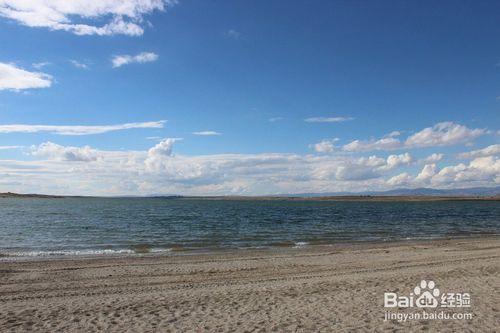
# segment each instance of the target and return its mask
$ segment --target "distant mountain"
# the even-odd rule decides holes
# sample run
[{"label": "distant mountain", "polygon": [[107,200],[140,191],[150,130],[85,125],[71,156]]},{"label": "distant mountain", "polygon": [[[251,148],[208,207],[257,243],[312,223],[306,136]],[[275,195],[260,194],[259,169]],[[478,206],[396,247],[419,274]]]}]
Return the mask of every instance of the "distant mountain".
[{"label": "distant mountain", "polygon": [[483,197],[496,196],[500,196],[500,186],[495,187],[479,187],[473,188],[451,189],[439,189],[425,188],[407,189],[403,188],[385,191],[375,191],[353,192],[340,192],[318,193],[302,193],[292,194],[274,195],[280,197],[315,197],[338,196],[458,196],[456,197],[465,196],[478,196]]},{"label": "distant mountain", "polygon": [[[407,189],[403,188],[385,191],[345,192],[308,193],[284,194],[261,196],[185,196],[172,194],[164,195],[136,196],[116,196],[113,198],[152,198],[171,199],[194,198],[218,199],[223,198],[227,199],[234,198],[259,198],[263,199],[268,198],[274,199],[281,198],[295,198],[338,197],[361,197],[365,196],[380,197],[463,197],[500,197],[500,186],[495,187],[484,187],[453,189],[439,189],[425,188]],[[68,197],[93,198],[85,196],[65,196],[37,194],[22,194],[8,192],[4,193],[0,193],[0,198],[64,198]]]}]

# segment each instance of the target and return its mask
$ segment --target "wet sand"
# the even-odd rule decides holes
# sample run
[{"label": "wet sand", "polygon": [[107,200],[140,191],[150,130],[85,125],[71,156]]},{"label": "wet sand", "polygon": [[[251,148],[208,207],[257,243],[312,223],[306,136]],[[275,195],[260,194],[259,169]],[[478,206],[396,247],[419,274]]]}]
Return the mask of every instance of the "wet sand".
[{"label": "wet sand", "polygon": [[[499,298],[500,276],[500,237],[485,238],[385,243],[342,244],[332,246],[215,252],[207,254],[181,254],[57,259],[18,261],[0,261],[0,332],[6,332],[101,332],[339,332],[343,331],[382,332],[436,331],[443,332],[494,332],[500,325]],[[471,312],[473,317],[467,320],[419,320],[403,322],[384,321],[383,292],[395,291],[408,295],[422,279],[433,280],[442,292],[467,292],[471,294],[471,308],[446,311]]]}]

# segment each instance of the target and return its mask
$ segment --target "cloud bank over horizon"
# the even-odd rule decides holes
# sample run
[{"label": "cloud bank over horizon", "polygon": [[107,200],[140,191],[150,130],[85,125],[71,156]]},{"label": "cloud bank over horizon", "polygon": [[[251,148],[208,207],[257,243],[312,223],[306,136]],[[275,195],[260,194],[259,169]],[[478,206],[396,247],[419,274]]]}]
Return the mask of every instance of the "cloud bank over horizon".
[{"label": "cloud bank over horizon", "polygon": [[[0,182],[0,190],[62,194],[117,195],[181,194],[186,195],[253,195],[336,192],[358,192],[372,190],[386,190],[399,187],[457,188],[500,185],[500,151],[497,144],[465,151],[455,156],[448,156],[435,152],[423,158],[416,158],[413,153],[387,154],[368,155],[358,152],[336,152],[332,146],[341,139],[326,140],[312,147],[318,154],[277,153],[186,155],[175,153],[175,146],[183,139],[177,138],[165,138],[149,149],[142,151],[116,151],[102,150],[89,146],[66,146],[49,141],[31,147],[28,152],[30,160],[0,160],[0,172],[3,176]],[[403,150],[408,141],[412,143],[406,147],[419,148],[418,141],[424,147],[463,144],[480,135],[485,135],[485,130],[470,129],[464,126],[448,122],[434,125],[417,132],[401,143]],[[86,129],[78,129],[79,134]]]}]

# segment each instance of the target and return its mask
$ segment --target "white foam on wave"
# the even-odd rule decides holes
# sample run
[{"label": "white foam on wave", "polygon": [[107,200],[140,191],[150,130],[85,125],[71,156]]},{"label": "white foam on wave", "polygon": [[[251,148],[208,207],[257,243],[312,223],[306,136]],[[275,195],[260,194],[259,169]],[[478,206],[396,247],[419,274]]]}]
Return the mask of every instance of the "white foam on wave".
[{"label": "white foam on wave", "polygon": [[[17,258],[42,257],[47,257],[70,256],[92,256],[109,255],[132,254],[140,254],[132,249],[86,249],[84,250],[65,250],[43,251],[44,250],[36,251],[9,251],[0,253],[0,260],[12,259]],[[169,252],[173,249],[166,248],[151,248],[147,253],[156,253]]]},{"label": "white foam on wave", "polygon": [[298,248],[303,247],[309,245],[309,243],[307,242],[295,242],[294,247],[294,248]]},{"label": "white foam on wave", "polygon": [[155,253],[170,252],[173,250],[169,248],[152,248],[150,251],[150,253]]},{"label": "white foam on wave", "polygon": [[91,250],[90,249],[86,250],[66,250],[44,251],[43,250],[37,251],[26,251],[6,252],[2,254],[12,257],[25,257],[64,256],[70,256],[93,255],[121,254],[131,254],[136,253],[132,250],[128,249],[95,249]]}]

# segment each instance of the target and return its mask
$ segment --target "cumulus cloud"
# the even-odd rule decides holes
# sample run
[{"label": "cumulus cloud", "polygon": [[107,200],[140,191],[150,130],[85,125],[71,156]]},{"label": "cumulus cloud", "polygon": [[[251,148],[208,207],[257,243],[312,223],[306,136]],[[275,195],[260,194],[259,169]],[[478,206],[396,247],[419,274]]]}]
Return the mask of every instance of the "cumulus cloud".
[{"label": "cumulus cloud", "polygon": [[486,129],[470,129],[465,126],[451,122],[442,122],[430,127],[426,128],[418,132],[407,138],[404,146],[411,147],[419,147],[442,146],[452,145],[462,143],[466,143],[482,135],[486,134]]},{"label": "cumulus cloud", "polygon": [[343,146],[342,149],[349,152],[356,152],[382,150],[389,150],[417,148],[436,146],[443,146],[454,145],[464,143],[469,143],[477,137],[487,134],[487,130],[478,128],[474,129],[470,129],[465,126],[451,122],[440,122],[431,127],[428,127],[410,136],[404,142],[396,137],[400,135],[399,131],[393,132],[383,138],[376,140],[375,139],[363,141],[364,140],[355,140]]},{"label": "cumulus cloud", "polygon": [[160,169],[164,161],[164,158],[172,156],[173,147],[174,143],[183,139],[177,138],[166,138],[161,141],[152,148],[148,150],[147,154],[147,158],[145,161],[146,167],[150,170],[154,170]]},{"label": "cumulus cloud", "polygon": [[163,128],[165,121],[161,120],[161,121],[134,123],[129,123],[113,125],[83,126],[85,125],[34,125],[22,124],[0,125],[0,133],[26,133],[49,132],[53,134],[64,135],[83,135],[100,134],[115,131],[132,129],[143,128]]},{"label": "cumulus cloud", "polygon": [[46,142],[36,146],[31,146],[31,155],[60,161],[79,162],[89,162],[96,161],[100,157],[100,153],[96,150],[88,146],[81,147],[63,146],[50,142]]},{"label": "cumulus cloud", "polygon": [[500,182],[500,159],[495,156],[490,156],[486,157],[479,157],[474,159],[468,164],[459,164],[455,166],[448,166],[442,169],[432,178],[432,182],[438,184],[447,184],[457,182],[476,182],[481,181],[485,182],[498,183]]},{"label": "cumulus cloud", "polygon": [[311,117],[309,118],[304,119],[305,122],[314,123],[328,123],[343,122],[353,120],[355,119],[352,117]]},{"label": "cumulus cloud", "polygon": [[340,139],[336,138],[335,139],[329,140],[322,140],[322,141],[312,145],[310,145],[310,148],[313,148],[316,152],[321,153],[330,153],[334,151],[335,150],[335,146],[334,144]]},{"label": "cumulus cloud", "polygon": [[479,157],[483,157],[496,155],[500,155],[500,144],[495,144],[484,148],[458,154],[458,158],[463,159],[469,159]]},{"label": "cumulus cloud", "polygon": [[[157,10],[162,11],[166,8],[175,4],[176,0],[102,0],[98,1],[78,0],[65,1],[55,0],[26,0],[22,1],[14,0],[0,0],[0,15],[29,27],[46,28],[53,30],[62,30],[71,32],[77,35],[98,35],[102,36],[120,34],[132,36],[142,35],[144,31],[142,25],[144,21],[143,17]],[[105,25],[97,26],[97,22],[105,21]]]},{"label": "cumulus cloud", "polygon": [[426,164],[418,175],[417,174],[416,180],[418,181],[427,183],[434,175],[436,175],[438,170],[436,164]]},{"label": "cumulus cloud", "polygon": [[368,157],[353,158],[341,157],[330,157],[315,161],[321,161],[324,163],[319,163],[312,169],[312,177],[321,180],[358,181],[372,179],[380,177],[385,169],[386,164],[386,160],[383,158],[375,156],[370,156]]},{"label": "cumulus cloud", "polygon": [[363,140],[355,140],[343,146],[342,150],[349,152],[361,152],[365,151],[386,150],[393,150],[397,149],[402,148],[401,142],[397,139],[392,137],[387,137],[377,140],[361,141]]},{"label": "cumulus cloud", "polygon": [[405,186],[409,184],[411,182],[412,178],[409,174],[405,172],[395,176],[391,177],[387,182],[389,185],[394,186]]},{"label": "cumulus cloud", "polygon": [[18,67],[14,64],[2,63],[0,61],[0,90],[9,90],[18,91],[26,89],[47,88],[52,85],[52,77],[47,74],[39,72],[31,72]]},{"label": "cumulus cloud", "polygon": [[415,177],[416,184],[425,185],[429,184],[435,186],[444,186],[448,187],[456,184],[473,185],[485,185],[500,184],[500,159],[495,156],[487,156],[485,157],[478,157],[474,159],[467,164],[463,163],[447,166],[440,169],[434,164],[425,165],[421,172]]},{"label": "cumulus cloud", "polygon": [[221,135],[221,133],[214,131],[197,131],[192,133],[193,135],[202,136],[217,136]]},{"label": "cumulus cloud", "polygon": [[156,145],[150,149],[148,151],[148,158],[172,156],[172,149],[175,142],[181,140],[180,138],[166,138]]},{"label": "cumulus cloud", "polygon": [[408,165],[413,162],[413,157],[408,153],[404,153],[406,154],[394,155],[389,155],[387,159],[385,168],[390,169],[392,169],[398,167],[402,165]]},{"label": "cumulus cloud", "polygon": [[[36,172],[30,175],[28,183],[50,186],[56,184],[65,188],[67,193],[80,194],[110,194],[151,193],[211,194],[235,193],[262,194],[317,190],[321,188],[327,189],[345,190],[358,186],[360,190],[370,182],[384,181],[380,178],[385,172],[380,168],[386,164],[386,159],[375,156],[356,158],[344,156],[338,157],[271,153],[263,154],[231,154],[187,156],[173,154],[173,150],[178,138],[169,138],[162,141],[147,151],[105,151],[87,147],[63,146],[49,142],[32,147],[31,154],[43,160],[22,162],[22,171],[16,171],[19,166],[0,159],[0,171],[16,174],[24,179],[28,176],[25,169],[36,168]],[[51,191],[47,188],[42,192],[61,193],[61,189]],[[64,179],[69,182],[60,183],[58,179]]]},{"label": "cumulus cloud", "polygon": [[344,165],[340,165],[336,170],[334,179],[342,181],[357,181],[371,179],[380,177],[380,173],[378,173],[375,169],[367,167],[366,165],[355,163],[347,163]]},{"label": "cumulus cloud", "polygon": [[152,52],[142,52],[136,55],[117,55],[112,57],[112,67],[115,68],[121,67],[121,66],[134,63],[143,63],[152,62],[156,61],[159,57],[158,55]]},{"label": "cumulus cloud", "polygon": [[421,160],[421,162],[428,164],[431,163],[435,163],[441,160],[443,160],[442,159],[444,155],[441,153],[434,153]]},{"label": "cumulus cloud", "polygon": [[419,186],[447,188],[454,187],[489,186],[500,183],[500,161],[495,157],[479,157],[466,164],[451,165],[438,169],[435,164],[428,164],[415,176],[407,169],[414,161],[410,154],[358,157],[350,155],[327,155],[274,153],[252,154],[223,154],[188,156],[174,153],[178,138],[164,139],[149,150],[133,151],[107,151],[85,146],[81,147],[63,146],[49,142],[32,147],[31,153],[35,159],[26,161],[0,160],[0,172],[2,180],[11,184],[7,190],[23,192],[40,192],[60,194],[116,195],[131,194],[140,195],[165,193],[190,195],[261,194],[384,190],[395,186],[414,187]]}]

